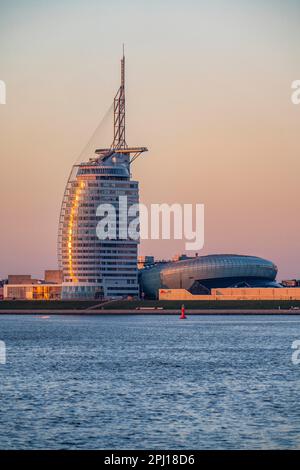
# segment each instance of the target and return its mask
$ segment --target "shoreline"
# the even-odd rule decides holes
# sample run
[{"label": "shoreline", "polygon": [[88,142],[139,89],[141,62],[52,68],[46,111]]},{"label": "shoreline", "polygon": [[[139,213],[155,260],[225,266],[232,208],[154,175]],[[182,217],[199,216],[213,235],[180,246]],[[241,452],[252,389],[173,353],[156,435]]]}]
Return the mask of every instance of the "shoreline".
[{"label": "shoreline", "polygon": [[[40,315],[45,317],[51,315],[60,316],[64,315],[85,316],[98,316],[123,315],[146,316],[153,315],[160,316],[171,315],[180,316],[180,311],[175,309],[155,310],[146,310],[120,309],[116,310],[110,309],[88,309],[84,310],[68,309],[62,310],[64,309],[40,309],[4,309],[0,311],[0,317],[3,315]],[[208,315],[212,316],[219,315],[230,316],[234,315],[241,316],[245,315],[258,316],[265,315],[272,316],[278,316],[282,315],[289,316],[300,316],[300,310],[280,309],[199,309],[186,309],[186,315]]]}]

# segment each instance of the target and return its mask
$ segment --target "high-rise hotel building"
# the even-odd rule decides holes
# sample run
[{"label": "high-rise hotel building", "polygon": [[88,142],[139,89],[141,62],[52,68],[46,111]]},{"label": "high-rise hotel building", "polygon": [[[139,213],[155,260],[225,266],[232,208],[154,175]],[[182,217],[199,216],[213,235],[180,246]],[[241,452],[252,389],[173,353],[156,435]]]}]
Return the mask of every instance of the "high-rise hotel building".
[{"label": "high-rise hotel building", "polygon": [[[119,196],[127,196],[128,207],[139,202],[139,189],[138,182],[131,180],[130,169],[131,163],[143,152],[148,150],[144,147],[127,147],[125,136],[125,61],[124,53],[121,62],[121,85],[114,100],[114,138],[110,149],[97,149],[92,157],[87,161],[73,166],[65,191],[62,204],[59,224],[58,247],[59,266],[63,273],[64,279],[62,291],[62,299],[69,299],[120,298],[139,295],[137,264],[137,258],[138,240],[129,238],[119,237]],[[97,209],[100,204],[110,204],[114,206],[116,211],[116,237],[103,239],[98,238],[96,228],[101,218],[97,214]]]}]

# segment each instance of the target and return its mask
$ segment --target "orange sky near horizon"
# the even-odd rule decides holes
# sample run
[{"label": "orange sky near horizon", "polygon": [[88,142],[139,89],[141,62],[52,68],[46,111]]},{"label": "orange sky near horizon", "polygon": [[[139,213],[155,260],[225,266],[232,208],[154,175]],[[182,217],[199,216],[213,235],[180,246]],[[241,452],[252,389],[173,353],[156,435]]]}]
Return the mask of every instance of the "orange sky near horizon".
[{"label": "orange sky near horizon", "polygon": [[[291,82],[300,78],[300,2],[228,0],[147,2],[107,0],[3,1],[0,5],[0,77],[7,85],[7,105],[0,105],[1,207],[0,257],[0,279],[11,273],[29,273],[41,277],[43,270],[57,267],[56,247],[59,210],[66,182],[72,166],[110,105],[119,85],[119,64],[122,42],[126,44],[127,142],[131,145],[148,146],[149,152],[136,160],[132,176],[140,182],[141,201],[145,203],[205,203],[205,247],[199,254],[218,253],[236,253],[262,256],[275,262],[279,268],[279,278],[300,278],[300,205],[298,177],[300,172],[300,107],[291,103]],[[141,242],[140,253],[167,259],[184,250],[184,241],[149,241]],[[97,146],[108,145],[112,139],[112,123],[106,122],[98,137]]]}]

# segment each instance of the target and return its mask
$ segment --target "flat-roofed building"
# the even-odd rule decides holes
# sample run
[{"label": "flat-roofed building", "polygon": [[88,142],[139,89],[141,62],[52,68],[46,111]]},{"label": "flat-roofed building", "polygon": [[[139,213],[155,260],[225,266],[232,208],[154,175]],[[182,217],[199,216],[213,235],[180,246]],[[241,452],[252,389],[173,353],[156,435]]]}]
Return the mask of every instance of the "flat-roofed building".
[{"label": "flat-roofed building", "polygon": [[31,275],[27,274],[20,274],[16,275],[14,274],[10,274],[12,275],[8,275],[8,284],[34,284],[38,282],[38,280],[36,279],[32,279]]},{"label": "flat-roofed building", "polygon": [[300,288],[225,288],[211,289],[211,293],[206,295],[201,295],[193,294],[185,289],[159,289],[159,300],[165,300],[200,301],[208,301],[229,300],[233,301],[246,300],[295,300],[300,300]]},{"label": "flat-roofed building", "polygon": [[[114,101],[114,139],[110,148],[95,149],[95,154],[79,164],[74,165],[65,190],[61,209],[58,238],[58,252],[59,266],[63,273],[63,279],[62,299],[80,299],[138,297],[139,293],[137,258],[139,237],[130,237],[127,229],[136,216],[130,215],[129,211],[131,207],[137,207],[139,200],[139,187],[138,182],[131,179],[131,169],[133,161],[143,152],[148,150],[144,147],[129,147],[125,140],[125,56],[121,62],[121,85]],[[100,235],[96,228],[107,216],[110,211],[110,221],[114,228],[110,233]],[[124,210],[120,208],[120,199],[128,203],[128,218]],[[126,215],[127,223],[123,220]]]},{"label": "flat-roofed building", "polygon": [[58,284],[6,284],[3,288],[3,296],[5,300],[61,300],[61,292],[62,286]]}]

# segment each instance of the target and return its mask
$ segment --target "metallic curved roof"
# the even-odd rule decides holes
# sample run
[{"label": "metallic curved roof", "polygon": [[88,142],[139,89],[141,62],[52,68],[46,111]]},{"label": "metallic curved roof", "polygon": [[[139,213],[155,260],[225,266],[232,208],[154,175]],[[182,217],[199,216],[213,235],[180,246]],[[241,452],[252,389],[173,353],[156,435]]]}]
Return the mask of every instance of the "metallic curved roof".
[{"label": "metallic curved roof", "polygon": [[233,254],[212,254],[214,255],[200,256],[166,264],[162,267],[164,274],[170,274],[175,271],[184,271],[188,269],[193,269],[200,275],[199,279],[207,279],[221,277],[253,276],[274,280],[277,273],[277,268],[275,264],[269,261],[259,257]]},{"label": "metallic curved roof", "polygon": [[140,272],[140,279],[143,290],[153,295],[160,288],[182,288],[189,289],[194,281],[205,281],[223,279],[259,279],[267,282],[275,280],[277,273],[277,268],[275,264],[260,257],[231,254],[212,254],[214,255],[201,256],[190,258],[175,262],[159,263],[151,267],[145,268]]}]

